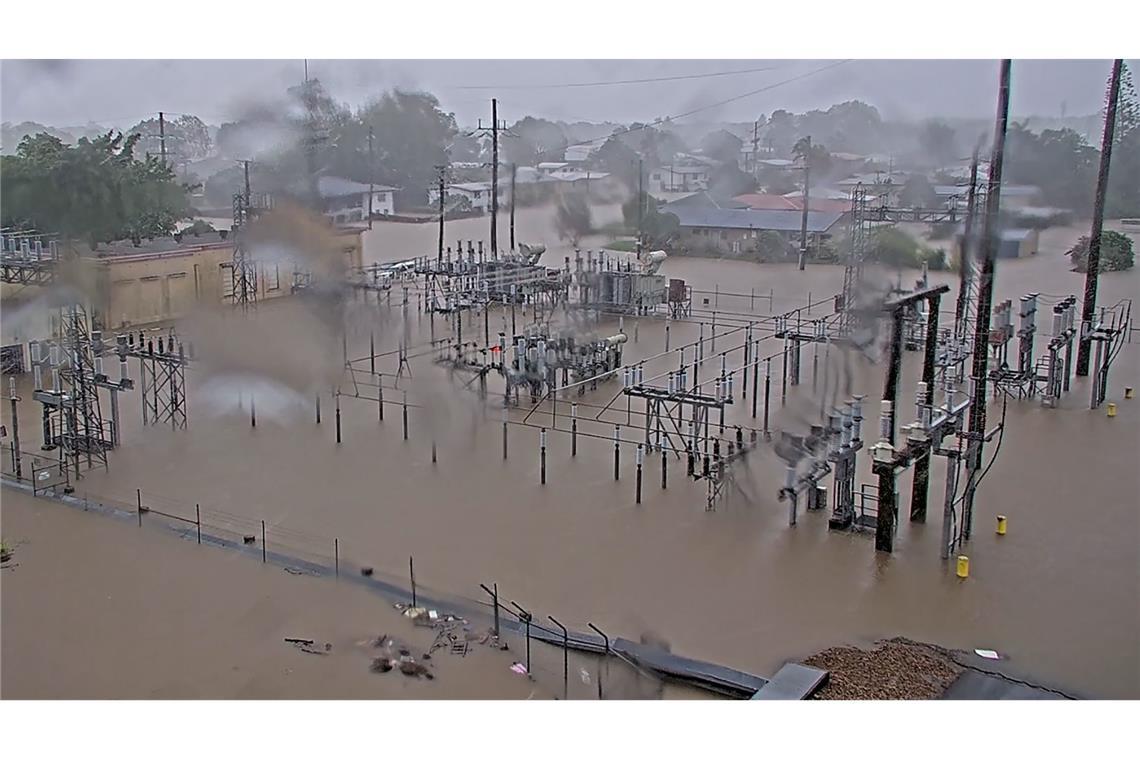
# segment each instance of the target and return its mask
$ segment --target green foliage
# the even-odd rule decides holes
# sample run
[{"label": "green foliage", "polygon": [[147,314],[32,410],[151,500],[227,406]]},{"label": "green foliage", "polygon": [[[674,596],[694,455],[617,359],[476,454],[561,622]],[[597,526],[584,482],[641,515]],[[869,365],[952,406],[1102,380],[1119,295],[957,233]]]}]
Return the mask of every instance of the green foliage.
[{"label": "green foliage", "polygon": [[1137,96],[1127,64],[1123,64],[1122,69],[1108,191],[1106,199],[1106,213],[1111,217],[1123,217],[1140,216],[1140,100]]},{"label": "green foliage", "polygon": [[210,155],[212,147],[208,126],[197,117],[190,115],[183,115],[175,120],[166,120],[160,129],[159,119],[155,118],[144,120],[127,130],[127,134],[140,134],[140,139],[136,146],[136,153],[160,155],[162,148],[161,134],[164,130],[168,162],[173,165],[185,160],[196,160]]},{"label": "green foliage", "polygon": [[[1126,271],[1134,266],[1134,254],[1132,240],[1127,236],[1117,232],[1107,230],[1102,232],[1100,248],[1099,272]],[[1090,240],[1089,236],[1082,236],[1074,246],[1067,253],[1075,270],[1084,273],[1087,269],[1088,257]]]},{"label": "green foliage", "polygon": [[758,185],[756,179],[750,174],[742,171],[734,162],[733,164],[725,164],[715,168],[710,172],[709,191],[715,196],[728,198],[747,193],[756,192]]},{"label": "green foliage", "polygon": [[958,227],[957,223],[951,222],[940,222],[932,224],[930,230],[927,234],[928,240],[948,240],[954,235]]},{"label": "green foliage", "polygon": [[195,219],[191,225],[181,230],[182,235],[200,236],[198,235],[211,233],[216,231],[213,225],[201,219]]},{"label": "green foliage", "polygon": [[1047,130],[1037,133],[1031,131],[1022,123],[1011,123],[1007,135],[1005,163],[1003,174],[1004,181],[1034,185],[1040,188],[1047,205],[1072,209],[1079,214],[1090,214],[1099,164],[1099,151],[1086,143],[1083,137],[1071,129]]},{"label": "green foliage", "polygon": [[607,139],[591,158],[591,165],[594,169],[607,172],[619,178],[627,188],[636,193],[639,187],[638,166],[638,154],[619,138],[615,136]]},{"label": "green foliage", "polygon": [[576,247],[582,237],[592,232],[592,221],[590,209],[584,193],[576,192],[566,192],[558,200],[556,210],[555,227],[560,240],[568,241]]},{"label": "green foliage", "polygon": [[760,262],[765,263],[784,261],[789,252],[789,247],[786,241],[779,233],[769,230],[760,232],[752,246]]},{"label": "green foliage", "polygon": [[541,162],[552,161],[561,161],[568,141],[563,129],[559,125],[544,119],[527,116],[510,127],[510,131],[514,136],[501,139],[501,146],[508,162],[525,166],[534,166]]},{"label": "green foliage", "polygon": [[937,205],[938,199],[933,186],[925,176],[920,174],[915,174],[908,178],[900,193],[900,201],[905,208],[932,208]]},{"label": "green foliage", "polygon": [[0,183],[5,187],[0,219],[3,225],[54,232],[68,238],[85,240],[92,244],[126,238],[139,239],[172,234],[178,221],[189,217],[186,187],[177,185],[173,171],[155,156],[141,161],[133,157],[138,137],[110,132],[94,139],[80,138],[74,146],[66,146],[59,139],[43,134],[24,138],[14,155],[0,159]]},{"label": "green foliage", "polygon": [[903,231],[893,227],[883,227],[873,232],[870,237],[867,253],[869,259],[885,266],[898,269],[907,268],[921,268],[924,261],[931,270],[940,270],[948,268],[944,250],[933,250],[925,248]]},{"label": "green foliage", "polygon": [[816,142],[812,142],[806,137],[797,141],[793,147],[792,154],[802,166],[806,162],[812,176],[817,180],[827,176],[831,168],[831,156],[824,145]]},{"label": "green foliage", "polygon": [[939,166],[943,166],[953,161],[958,156],[955,130],[944,122],[932,120],[925,123],[919,135],[919,143],[929,159]]},{"label": "green foliage", "polygon": [[710,133],[702,139],[700,146],[705,155],[711,158],[733,166],[737,165],[744,142],[734,134],[722,129]]},{"label": "green foliage", "polygon": [[[641,200],[641,215],[640,220],[644,247],[657,249],[667,247],[676,237],[680,228],[679,219],[673,213],[660,213],[656,200],[647,194],[643,194]],[[634,197],[622,204],[623,219],[625,228],[634,231],[638,230],[639,216],[638,196]]]}]

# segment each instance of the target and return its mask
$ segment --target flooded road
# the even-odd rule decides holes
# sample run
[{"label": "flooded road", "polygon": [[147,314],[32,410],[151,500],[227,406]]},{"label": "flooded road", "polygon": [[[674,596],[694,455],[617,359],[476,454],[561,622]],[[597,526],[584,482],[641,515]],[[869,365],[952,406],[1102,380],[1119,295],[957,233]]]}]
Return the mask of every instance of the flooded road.
[{"label": "flooded road", "polygon": [[[194,505],[238,533],[266,520],[272,544],[308,557],[331,558],[335,538],[341,560],[373,567],[394,578],[407,578],[408,557],[414,555],[417,582],[474,599],[494,581],[505,599],[513,599],[544,619],[550,613],[575,630],[594,622],[613,636],[636,638],[645,632],[669,641],[672,651],[769,676],[785,661],[834,645],[899,635],[952,647],[996,649],[1027,676],[1090,697],[1140,697],[1140,400],[1123,401],[1123,385],[1140,385],[1140,343],[1127,346],[1116,362],[1108,400],[1119,404],[1118,416],[1107,419],[1104,410],[1088,411],[1089,384],[1080,378],[1058,410],[1043,409],[1036,401],[1009,402],[1008,429],[990,473],[981,483],[973,539],[966,547],[972,574],[964,583],[938,558],[944,460],[932,467],[928,524],[911,524],[903,516],[893,556],[876,554],[872,536],[829,533],[826,512],[801,514],[798,526],[788,526],[786,504],[777,500],[783,466],[767,446],[753,452],[736,475],[738,487],[714,512],[705,511],[705,487],[684,478],[683,462],[670,461],[666,490],[660,487],[660,459],[648,456],[643,504],[634,504],[634,443],[641,437],[635,407],[627,416],[623,400],[598,420],[592,418],[621,391],[610,381],[582,398],[578,455],[571,457],[566,402],[553,418],[548,406],[522,424],[511,424],[507,460],[502,459],[501,386],[495,375],[486,403],[460,386],[468,377],[453,377],[433,363],[433,351],[412,359],[398,387],[409,391],[409,440],[402,439],[400,391],[387,388],[384,421],[375,401],[341,396],[342,444],[335,443],[334,402],[325,381],[329,362],[337,364],[341,345],[312,346],[297,337],[311,320],[299,302],[263,305],[247,322],[259,325],[257,427],[250,426],[249,394],[254,385],[203,367],[188,371],[190,428],[183,432],[141,427],[137,399],[124,401],[123,447],[112,453],[109,472],[89,472],[76,490],[133,504],[136,488],[174,513],[193,516]],[[707,307],[727,312],[768,311],[756,294],[772,294],[776,311],[814,303],[841,290],[843,268],[813,265],[801,273],[796,268],[704,259],[668,259],[662,272],[711,293]],[[801,433],[818,418],[821,394],[882,394],[881,362],[863,356],[820,355],[816,393],[811,384],[812,349],[804,349],[804,384],[789,388],[785,406],[773,381],[771,428]],[[1038,291],[1046,299],[1082,292],[1083,276],[1069,272],[1061,253],[1080,232],[1050,229],[1032,260],[999,261],[996,300]],[[428,317],[411,306],[406,326],[399,312],[362,303],[354,304],[347,336],[350,356],[367,356],[371,333],[378,352],[393,351],[406,328],[413,346],[426,342],[434,330]],[[368,260],[392,261],[435,251],[434,225],[378,224],[366,239]],[[627,319],[625,363],[664,351],[664,326],[661,321]],[[569,249],[551,235],[545,210],[520,213],[518,240],[547,243],[546,263],[559,264]],[[1101,277],[1099,302],[1140,295],[1140,269]],[[900,422],[909,421],[920,356],[904,355]],[[486,239],[486,219],[448,223],[448,243],[456,238]],[[671,348],[697,338],[697,320],[671,324]],[[539,426],[550,429],[547,484],[539,485]],[[612,425],[622,424],[621,479],[614,482]],[[22,431],[37,443],[33,403],[23,402]],[[756,427],[746,404],[733,405],[729,424]],[[909,470],[899,477],[900,515],[909,514]],[[247,340],[252,329],[228,319],[227,335]],[[997,537],[992,528],[996,513],[1009,517],[1009,535]],[[297,375],[297,356],[314,356],[311,376]],[[491,333],[510,325],[502,309],[489,318]],[[482,319],[464,323],[464,335],[482,337]],[[322,424],[316,424],[312,393],[322,393]],[[618,331],[615,319],[592,328],[600,336]],[[378,371],[396,373],[395,356],[379,360]],[[868,457],[861,457],[860,482],[871,480]],[[1038,356],[1049,321],[1039,318]],[[443,317],[435,317],[435,335],[448,333]],[[512,423],[521,423],[528,405],[511,412]],[[739,339],[723,338],[716,351],[739,345]],[[931,274],[932,281],[953,283],[954,275]],[[1000,402],[990,406],[990,423],[1000,418]]]}]

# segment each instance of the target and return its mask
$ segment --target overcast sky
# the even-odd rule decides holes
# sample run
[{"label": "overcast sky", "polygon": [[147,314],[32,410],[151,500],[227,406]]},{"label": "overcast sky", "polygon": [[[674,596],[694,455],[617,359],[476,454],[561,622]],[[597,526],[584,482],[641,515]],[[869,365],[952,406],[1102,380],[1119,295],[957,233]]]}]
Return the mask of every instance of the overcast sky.
[{"label": "overcast sky", "polygon": [[[463,126],[490,117],[490,97],[499,97],[500,118],[512,121],[529,114],[553,119],[627,122],[679,114],[765,88],[772,88],[693,115],[692,120],[746,121],[779,108],[802,111],[856,98],[877,106],[886,118],[919,119],[934,116],[993,118],[997,75],[997,61],[935,60],[908,61],[856,60],[813,73],[836,61],[686,60],[580,60],[558,61],[490,60],[309,60],[309,75],[320,79],[337,99],[358,106],[392,86],[430,90]],[[213,124],[236,118],[248,107],[277,97],[304,77],[302,60],[7,60],[0,63],[0,120],[14,122],[28,120],[60,126],[92,122],[125,127],[161,111],[194,114]],[[1100,110],[1111,61],[1033,60],[1013,62],[1011,117],[1082,115]],[[600,86],[597,82],[709,74],[716,76]]]}]

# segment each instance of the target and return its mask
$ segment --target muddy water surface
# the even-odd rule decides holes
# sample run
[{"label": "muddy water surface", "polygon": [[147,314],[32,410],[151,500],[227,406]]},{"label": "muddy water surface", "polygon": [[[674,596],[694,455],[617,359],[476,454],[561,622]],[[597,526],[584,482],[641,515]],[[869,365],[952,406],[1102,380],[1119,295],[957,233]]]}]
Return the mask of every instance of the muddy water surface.
[{"label": "muddy water surface", "polygon": [[[403,578],[414,554],[417,581],[475,599],[479,583],[497,582],[503,596],[581,630],[591,621],[613,634],[633,638],[648,632],[667,640],[676,652],[768,675],[787,660],[836,644],[898,634],[955,647],[997,649],[1028,676],[1077,693],[1105,697],[1140,697],[1140,588],[1136,459],[1140,401],[1123,401],[1123,385],[1140,385],[1140,351],[1130,345],[1119,357],[1108,396],[1120,406],[1116,418],[1087,410],[1088,383],[1079,379],[1060,410],[1011,401],[999,455],[979,490],[969,581],[960,582],[938,556],[945,462],[932,468],[930,518],[926,524],[901,523],[893,556],[876,554],[870,536],[828,533],[825,513],[801,514],[797,527],[787,526],[787,505],[777,500],[783,465],[765,446],[747,458],[727,501],[706,512],[704,485],[685,480],[683,463],[670,460],[666,490],[661,488],[659,454],[648,457],[643,504],[634,504],[634,449],[642,420],[622,403],[593,419],[621,390],[613,381],[582,397],[578,456],[571,457],[566,402],[552,416],[547,406],[521,425],[528,407],[511,412],[507,460],[502,455],[501,403],[456,388],[468,377],[451,377],[426,355],[412,360],[398,386],[409,393],[409,440],[402,439],[399,391],[386,388],[385,420],[379,422],[376,401],[341,396],[342,444],[335,444],[334,403],[318,372],[310,386],[267,361],[256,427],[249,425],[251,383],[192,369],[189,431],[142,429],[136,399],[124,402],[124,446],[112,454],[110,471],[88,473],[77,490],[133,503],[136,488],[173,512],[192,515],[197,502],[209,519],[239,532],[266,519],[271,543],[310,556],[332,558],[335,537],[342,558]],[[779,311],[832,295],[842,287],[840,267],[758,266],[741,262],[671,258],[662,270],[712,294],[699,294],[698,309],[717,310],[721,335],[737,312],[768,310],[753,294],[771,294]],[[771,428],[801,433],[818,418],[821,396],[882,393],[881,361],[820,350],[814,393],[811,349],[806,349],[804,382],[781,399],[779,373],[773,381]],[[1034,259],[998,262],[996,298],[1014,298],[1032,290],[1051,298],[1080,292],[1083,280],[1060,255],[1080,230],[1048,231]],[[380,352],[394,349],[403,330],[399,313],[361,304],[352,310],[348,353],[366,357],[371,332]],[[427,225],[378,225],[369,235],[368,256],[393,261],[433,251],[436,231]],[[664,351],[662,322],[626,320],[627,361]],[[315,350],[291,346],[289,325],[305,319],[302,304],[265,305],[253,318],[281,328],[279,352]],[[1103,276],[1100,303],[1140,294],[1140,271]],[[908,353],[899,394],[907,422],[920,357]],[[405,326],[414,345],[433,335],[431,320],[412,306]],[[697,318],[670,325],[672,350],[697,337]],[[447,237],[485,237],[483,219],[449,223]],[[539,425],[550,429],[547,485],[539,485]],[[623,425],[620,480],[613,480],[613,424]],[[747,402],[732,406],[727,422],[756,427]],[[899,477],[900,514],[909,512],[910,474]],[[536,230],[525,242],[539,242],[549,220],[519,216]],[[1009,516],[1009,535],[996,537],[992,523],[998,513]],[[497,312],[488,321],[492,333],[509,324],[509,313]],[[25,401],[24,430],[34,439],[34,409]],[[739,338],[721,337],[710,353],[740,346]],[[479,318],[463,325],[469,339],[483,334]],[[316,425],[312,394],[322,392],[322,424]],[[378,362],[378,370],[395,374],[398,363],[391,356]],[[612,319],[589,328],[599,335],[617,331]],[[673,356],[648,365],[661,372],[677,365]],[[560,263],[564,249],[552,244],[547,258]],[[447,335],[446,320],[436,317],[434,335]],[[990,406],[990,421],[1000,418],[1000,403]],[[880,284],[896,276],[871,272]],[[871,480],[865,458],[860,480]],[[709,335],[712,314],[701,313]]]}]

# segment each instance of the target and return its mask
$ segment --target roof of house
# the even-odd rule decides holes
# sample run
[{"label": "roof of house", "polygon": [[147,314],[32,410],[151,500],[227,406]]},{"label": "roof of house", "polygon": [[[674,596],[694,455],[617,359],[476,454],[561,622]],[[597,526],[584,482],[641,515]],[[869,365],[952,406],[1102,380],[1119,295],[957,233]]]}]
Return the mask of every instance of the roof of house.
[{"label": "roof of house", "polygon": [[[787,196],[758,193],[740,194],[733,199],[745,204],[750,208],[756,210],[783,210],[800,208]],[[798,194],[802,197],[802,193]]]},{"label": "roof of house", "polygon": [[895,184],[901,185],[904,179],[902,176],[894,176],[882,173],[865,173],[861,174],[857,174],[839,181],[836,184],[840,186],[854,186],[859,184],[870,185]]},{"label": "roof of house", "polygon": [[700,191],[683,197],[664,205],[663,210],[667,212],[672,212],[676,209],[749,209],[748,204],[733,198],[719,198],[706,191]]},{"label": "roof of house", "polygon": [[466,183],[456,183],[448,185],[448,188],[468,192],[489,191],[491,187],[491,183],[487,182],[468,182]]},{"label": "roof of house", "polygon": [[1021,241],[1033,236],[1036,231],[1031,229],[1010,228],[1001,231],[1000,236],[1003,241]]},{"label": "roof of house", "polygon": [[548,169],[552,170],[568,166],[567,162],[540,162],[537,166],[538,170]]},{"label": "roof of house", "polygon": [[[814,200],[815,198],[832,200],[850,202],[851,195],[850,191],[822,188],[810,187],[809,198]],[[795,200],[802,197],[802,190],[795,190],[783,195],[783,197]]]},{"label": "roof of house", "polygon": [[772,159],[759,159],[757,163],[773,167],[786,167],[794,165],[795,161],[790,159],[780,159],[774,158]]},{"label": "roof of house", "polygon": [[661,167],[657,171],[662,173],[685,174],[701,174],[708,173],[708,166],[680,165],[666,165]]},{"label": "roof of house", "polygon": [[[803,212],[795,210],[714,209],[686,208],[670,209],[678,218],[682,227],[696,227],[705,228],[770,230],[784,232],[797,231],[801,229]],[[810,211],[807,215],[807,227],[809,232],[826,232],[840,220],[844,214]]]},{"label": "roof of house", "polygon": [[580,170],[570,171],[560,170],[549,175],[548,180],[558,181],[573,182],[581,180],[599,180],[608,177],[610,173],[602,172],[596,172]]},{"label": "roof of house", "polygon": [[[333,198],[359,194],[368,192],[370,188],[369,184],[357,182],[343,178],[330,176],[321,176],[318,180],[318,193],[323,198]],[[376,192],[394,191],[398,188],[380,184],[373,184],[371,189]]]}]

